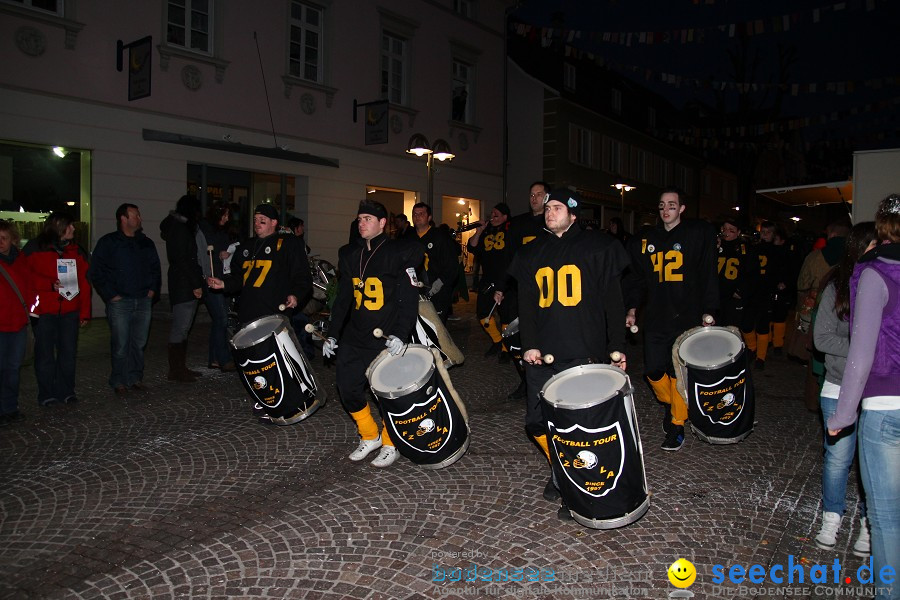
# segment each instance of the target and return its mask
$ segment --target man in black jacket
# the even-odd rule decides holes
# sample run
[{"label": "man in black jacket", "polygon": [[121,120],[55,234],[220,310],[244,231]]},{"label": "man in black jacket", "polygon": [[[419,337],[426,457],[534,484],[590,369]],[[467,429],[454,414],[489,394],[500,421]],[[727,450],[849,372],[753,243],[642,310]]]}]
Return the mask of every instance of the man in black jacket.
[{"label": "man in black jacket", "polygon": [[[626,369],[624,322],[625,310],[620,281],[622,273],[628,265],[628,257],[622,246],[613,237],[594,231],[582,230],[576,222],[581,206],[580,196],[566,189],[559,189],[545,196],[545,223],[550,235],[543,236],[522,247],[510,264],[509,273],[517,282],[520,329],[527,381],[526,432],[532,436],[550,461],[547,421],[544,416],[540,394],[544,385],[553,375],[569,368],[589,363],[608,363],[613,352],[619,353],[613,366]],[[544,497],[550,501],[560,495],[551,480],[544,489]],[[564,502],[557,515],[562,519],[571,519]],[[555,357],[551,364],[544,360],[547,353]]]},{"label": "man in black jacket", "polygon": [[159,257],[154,242],[142,233],[140,211],[136,205],[124,203],[116,211],[118,230],[100,237],[94,250],[88,276],[92,284],[105,303],[110,331],[112,368],[109,383],[117,396],[125,396],[129,389],[139,391],[143,389],[144,351],[147,344],[151,320],[151,306],[158,298],[161,285],[161,270]]},{"label": "man in black jacket", "polygon": [[[417,320],[419,292],[415,270],[423,261],[423,247],[413,240],[391,240],[385,231],[388,215],[384,206],[378,202],[362,201],[359,206],[357,219],[360,239],[339,249],[339,288],[331,313],[330,337],[323,345],[323,355],[327,358],[336,354],[336,373],[337,387],[342,404],[357,425],[361,443],[349,457],[354,462],[363,460],[373,451],[381,449],[372,465],[382,468],[388,467],[400,457],[385,428],[381,434],[369,408],[369,387],[365,373],[370,364],[385,347],[393,354],[398,354],[409,339]],[[377,327],[388,337],[387,343],[372,334]]]}]

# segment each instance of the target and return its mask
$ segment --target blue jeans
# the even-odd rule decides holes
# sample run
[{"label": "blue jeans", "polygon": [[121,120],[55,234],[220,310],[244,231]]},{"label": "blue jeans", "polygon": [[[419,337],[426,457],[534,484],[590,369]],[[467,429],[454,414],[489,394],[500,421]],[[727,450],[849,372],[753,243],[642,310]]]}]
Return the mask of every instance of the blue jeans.
[{"label": "blue jeans", "polygon": [[124,386],[129,387],[143,381],[144,361],[144,351],[146,347],[150,330],[152,300],[148,297],[142,298],[123,298],[117,301],[108,303],[106,309],[110,329],[111,361],[112,368],[109,380],[110,387]]},{"label": "blue jeans", "polygon": [[[863,410],[858,424],[860,467],[867,500],[869,521],[871,528],[871,552],[873,560],[875,588],[893,587],[891,593],[876,596],[893,600],[900,600],[900,410],[883,411]],[[878,574],[885,565],[894,568],[894,582],[890,584],[879,584]]]},{"label": "blue jeans", "polygon": [[198,304],[198,299],[172,305],[172,321],[169,339],[169,344],[179,344],[187,341],[188,335],[194,320]]},{"label": "blue jeans", "polygon": [[[836,439],[827,435],[827,423],[830,417],[834,415],[838,402],[836,398],[820,396],[820,406],[825,425],[824,438],[824,461],[822,473],[822,493],[823,511],[843,515],[846,507],[845,501],[848,476],[856,453],[857,443],[857,426],[852,426],[850,433],[844,432]],[[863,490],[858,484],[860,501],[860,516],[866,516]]]},{"label": "blue jeans", "polygon": [[232,361],[227,332],[227,297],[221,293],[210,292],[203,298],[212,321],[209,340],[209,364],[216,363],[222,366]]},{"label": "blue jeans", "polygon": [[35,340],[34,356],[35,370],[38,387],[38,402],[42,403],[49,399],[64,400],[74,395],[76,353],[79,324],[79,315],[76,311],[64,314],[45,314],[33,320]]},{"label": "blue jeans", "polygon": [[18,405],[20,370],[25,350],[27,327],[23,326],[18,332],[0,332],[0,414],[6,415],[18,412]]}]

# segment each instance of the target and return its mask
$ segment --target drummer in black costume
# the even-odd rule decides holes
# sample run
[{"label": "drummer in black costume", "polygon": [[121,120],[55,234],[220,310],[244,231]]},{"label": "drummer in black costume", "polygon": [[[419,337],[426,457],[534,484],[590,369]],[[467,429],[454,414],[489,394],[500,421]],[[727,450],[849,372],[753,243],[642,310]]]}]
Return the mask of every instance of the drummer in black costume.
[{"label": "drummer in black costume", "polygon": [[682,192],[676,188],[668,188],[662,191],[659,202],[660,222],[654,227],[646,227],[629,240],[628,249],[631,260],[631,270],[626,280],[626,303],[629,308],[626,325],[634,325],[636,309],[646,299],[646,315],[644,321],[644,341],[645,375],[657,399],[668,406],[663,417],[663,428],[666,434],[662,449],[673,451],[680,450],[684,442],[684,424],[687,417],[687,404],[676,388],[676,375],[672,361],[672,347],[679,335],[700,324],[713,325],[712,315],[719,305],[716,265],[715,230],[709,223],[697,220],[681,220],[685,207]]},{"label": "drummer in black costume", "polygon": [[736,220],[729,218],[722,223],[717,265],[720,301],[720,313],[718,321],[720,325],[738,327],[741,331],[748,348],[752,353],[756,352],[756,336],[749,336],[754,330],[756,297],[759,286],[759,259],[753,248],[741,238],[741,229]]},{"label": "drummer in black costume", "polygon": [[503,324],[507,324],[511,321],[506,310],[508,305],[495,309],[494,293],[499,282],[505,278],[509,262],[508,243],[506,238],[510,224],[508,220],[510,213],[509,205],[499,202],[491,211],[490,218],[477,228],[475,233],[467,242],[468,248],[478,259],[482,267],[483,274],[480,280],[476,306],[476,315],[482,323],[492,342],[484,356],[491,356],[500,352],[501,361],[508,360],[508,353],[502,350],[501,328]]},{"label": "drummer in black costume", "polygon": [[[415,270],[422,262],[424,254],[422,246],[413,240],[391,240],[385,232],[388,214],[386,208],[378,202],[362,201],[358,210],[358,228],[362,238],[339,249],[339,287],[331,315],[330,336],[323,345],[323,356],[332,357],[340,344],[336,362],[337,387],[342,404],[356,423],[361,440],[357,448],[348,457],[353,461],[360,461],[377,449],[382,449],[372,464],[377,467],[388,467],[400,457],[385,429],[381,434],[369,408],[369,390],[366,371],[370,364],[385,347],[393,354],[398,354],[409,339],[417,319],[419,294]],[[388,338],[386,342],[372,334],[379,327]]]},{"label": "drummer in black costume", "polygon": [[[620,360],[611,364],[622,369],[626,368],[624,319],[625,311],[620,282],[621,275],[628,264],[628,257],[620,243],[610,236],[594,231],[582,230],[576,223],[582,200],[573,192],[563,189],[550,193],[545,203],[545,223],[551,235],[543,236],[524,247],[512,260],[508,273],[517,280],[520,328],[528,389],[526,416],[526,430],[540,446],[549,460],[547,429],[539,394],[546,382],[555,374],[573,366],[609,361],[610,352],[618,351],[621,355]],[[550,501],[560,495],[551,480],[544,489],[544,497]],[[564,502],[558,513],[561,519],[572,518]],[[554,356],[553,364],[547,364],[543,359],[548,353]]]},{"label": "drummer in black costume", "polygon": [[254,210],[254,239],[243,245],[239,255],[241,270],[232,268],[231,273],[223,279],[208,277],[207,283],[211,289],[224,289],[226,294],[239,294],[238,319],[241,325],[278,312],[283,304],[286,310],[301,307],[307,302],[312,291],[312,280],[305,248],[295,235],[277,233],[279,217],[277,209],[272,204],[261,204]]},{"label": "drummer in black costume", "polygon": [[420,202],[415,204],[412,211],[415,236],[423,247],[425,253],[424,270],[430,289],[429,293],[430,299],[442,322],[446,323],[452,306],[452,297],[459,269],[457,249],[453,238],[431,224],[432,211],[428,205]]},{"label": "drummer in black costume", "polygon": [[[541,181],[535,181],[529,187],[530,192],[529,201],[529,211],[518,215],[512,218],[506,235],[508,262],[527,244],[546,234],[544,215],[544,203],[551,188],[548,183]],[[510,321],[503,321],[507,324],[518,317],[518,306],[515,280],[509,277],[507,272],[496,285],[497,289],[494,294],[494,301],[505,308],[504,315]],[[507,396],[508,401],[526,398],[526,382],[524,368],[520,360],[514,360],[514,365],[521,379],[519,386]],[[501,304],[506,300],[506,305]]]}]

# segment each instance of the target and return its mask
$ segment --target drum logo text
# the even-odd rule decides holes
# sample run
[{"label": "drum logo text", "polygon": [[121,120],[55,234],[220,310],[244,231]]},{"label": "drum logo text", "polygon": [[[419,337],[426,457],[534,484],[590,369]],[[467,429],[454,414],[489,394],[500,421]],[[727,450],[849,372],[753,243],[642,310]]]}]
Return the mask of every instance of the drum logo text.
[{"label": "drum logo text", "polygon": [[423,402],[414,404],[402,413],[387,412],[393,431],[392,438],[401,440],[408,446],[419,452],[432,453],[439,452],[450,439],[453,427],[453,416],[448,406],[448,401],[439,386],[433,395]]},{"label": "drum logo text", "polygon": [[723,425],[733,424],[740,415],[746,403],[746,389],[747,379],[744,370],[734,376],[723,378],[715,383],[707,384],[694,382],[695,398],[696,405],[707,419],[712,423]]},{"label": "drum logo text", "polygon": [[594,497],[602,497],[615,489],[624,467],[625,450],[621,427],[618,421],[610,425],[598,428],[587,428],[577,424],[565,429],[557,429],[552,421],[548,422],[555,461],[570,482],[583,492]]},{"label": "drum logo text", "polygon": [[244,379],[256,398],[262,403],[269,407],[279,406],[283,397],[284,384],[276,356],[274,353],[264,359],[257,361],[249,359],[240,364],[241,372]]}]

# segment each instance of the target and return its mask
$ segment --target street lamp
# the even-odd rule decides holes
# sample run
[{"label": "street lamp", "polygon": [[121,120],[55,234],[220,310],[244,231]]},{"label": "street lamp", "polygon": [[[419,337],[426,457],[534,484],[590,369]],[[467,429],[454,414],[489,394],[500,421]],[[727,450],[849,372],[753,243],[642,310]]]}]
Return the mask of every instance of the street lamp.
[{"label": "street lamp", "polygon": [[621,201],[621,218],[624,226],[625,219],[624,210],[625,193],[636,189],[636,186],[633,186],[622,183],[618,183],[610,185],[620,191]]},{"label": "street lamp", "polygon": [[427,176],[427,202],[429,207],[433,208],[433,185],[434,159],[441,161],[451,160],[455,157],[447,141],[441,139],[437,139],[432,147],[424,135],[417,133],[410,138],[406,152],[418,156],[416,157],[426,156]]}]

